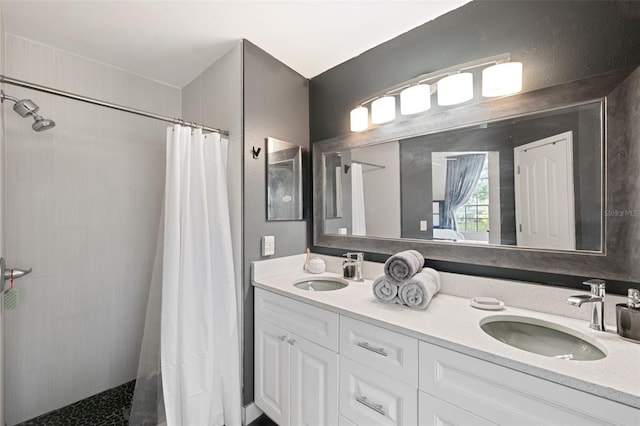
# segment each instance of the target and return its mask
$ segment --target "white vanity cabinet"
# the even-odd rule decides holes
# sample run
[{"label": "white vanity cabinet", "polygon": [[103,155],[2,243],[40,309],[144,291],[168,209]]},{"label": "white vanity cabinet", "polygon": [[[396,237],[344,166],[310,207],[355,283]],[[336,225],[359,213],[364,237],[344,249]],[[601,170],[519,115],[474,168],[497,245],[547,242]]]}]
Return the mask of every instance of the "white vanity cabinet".
[{"label": "white vanity cabinet", "polygon": [[338,315],[318,308],[258,289],[255,292],[255,404],[280,426],[293,425],[338,425]]},{"label": "white vanity cabinet", "polygon": [[279,425],[367,426],[380,425],[472,425],[476,426],[495,425],[640,425],[640,410],[635,408],[416,339],[401,332],[394,331],[257,288],[255,294],[255,403]]}]

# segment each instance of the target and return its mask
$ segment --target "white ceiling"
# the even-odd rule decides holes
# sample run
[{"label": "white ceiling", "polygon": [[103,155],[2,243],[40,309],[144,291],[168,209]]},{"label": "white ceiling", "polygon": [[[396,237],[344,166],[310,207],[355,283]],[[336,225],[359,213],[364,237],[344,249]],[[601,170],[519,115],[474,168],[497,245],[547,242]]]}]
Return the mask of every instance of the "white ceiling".
[{"label": "white ceiling", "polygon": [[244,38],[254,43],[307,78],[313,77],[377,45],[465,4],[468,0],[376,1],[321,1],[300,0],[278,1],[92,1],[38,1],[2,1],[5,31],[178,87],[183,87],[233,46],[237,40]]}]

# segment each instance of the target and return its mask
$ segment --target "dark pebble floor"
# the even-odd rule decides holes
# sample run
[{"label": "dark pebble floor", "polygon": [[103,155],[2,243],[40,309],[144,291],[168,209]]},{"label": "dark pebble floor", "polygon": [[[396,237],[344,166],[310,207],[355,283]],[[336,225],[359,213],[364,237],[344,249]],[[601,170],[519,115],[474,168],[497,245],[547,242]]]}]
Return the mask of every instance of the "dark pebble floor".
[{"label": "dark pebble floor", "polygon": [[120,386],[103,392],[59,409],[21,423],[16,426],[127,426],[130,408],[134,390],[135,381],[131,381]]}]

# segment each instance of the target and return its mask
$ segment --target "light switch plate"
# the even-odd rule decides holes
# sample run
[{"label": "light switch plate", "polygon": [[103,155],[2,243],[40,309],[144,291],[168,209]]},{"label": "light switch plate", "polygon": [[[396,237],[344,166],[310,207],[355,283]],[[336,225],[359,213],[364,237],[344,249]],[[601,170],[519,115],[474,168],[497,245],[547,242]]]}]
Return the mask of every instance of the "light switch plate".
[{"label": "light switch plate", "polygon": [[420,223],[420,231],[427,231],[427,221],[425,220],[421,220]]},{"label": "light switch plate", "polygon": [[262,256],[270,256],[275,254],[275,237],[273,236],[263,236],[262,239]]}]

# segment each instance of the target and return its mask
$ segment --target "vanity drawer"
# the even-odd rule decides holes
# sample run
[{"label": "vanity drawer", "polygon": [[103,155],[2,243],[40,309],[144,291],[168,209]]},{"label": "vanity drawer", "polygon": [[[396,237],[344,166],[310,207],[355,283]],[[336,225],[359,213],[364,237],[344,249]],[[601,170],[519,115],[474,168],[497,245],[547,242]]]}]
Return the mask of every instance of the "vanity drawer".
[{"label": "vanity drawer", "polygon": [[492,426],[493,424],[467,411],[420,391],[418,396],[419,404],[419,417],[418,426],[438,426],[442,425],[453,426],[463,426],[467,425],[480,426]]},{"label": "vanity drawer", "polygon": [[420,354],[419,385],[420,390],[472,413],[495,424],[504,425],[604,425],[640,425],[640,410],[504,367],[421,341],[419,347]]},{"label": "vanity drawer", "polygon": [[338,353],[338,314],[301,302],[260,289],[256,287],[255,291],[254,308],[255,316],[270,322],[333,351]]},{"label": "vanity drawer", "polygon": [[353,423],[363,426],[384,425],[415,425],[417,421],[417,389],[387,376],[341,355],[340,360],[340,414]]},{"label": "vanity drawer", "polygon": [[340,350],[341,354],[366,365],[414,387],[418,387],[418,340],[413,338],[341,315],[340,320]]}]

